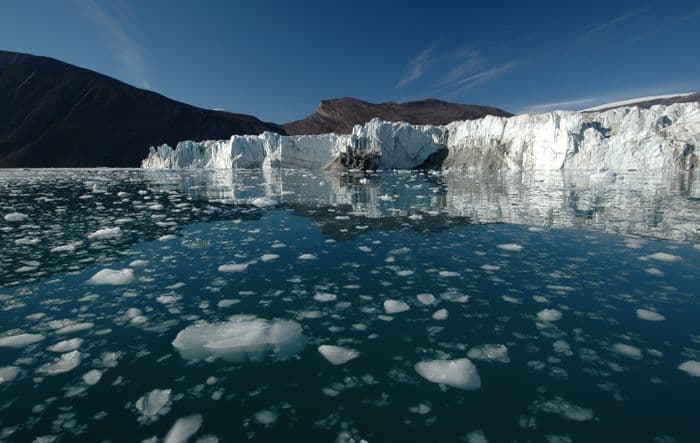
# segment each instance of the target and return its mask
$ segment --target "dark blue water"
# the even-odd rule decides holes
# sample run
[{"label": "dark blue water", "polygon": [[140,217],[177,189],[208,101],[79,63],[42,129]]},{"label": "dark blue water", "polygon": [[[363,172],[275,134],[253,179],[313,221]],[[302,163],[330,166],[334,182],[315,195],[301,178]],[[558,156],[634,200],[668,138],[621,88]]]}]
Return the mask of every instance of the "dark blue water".
[{"label": "dark blue water", "polygon": [[[616,181],[598,182],[585,176],[539,175],[496,177],[394,173],[370,175],[281,172],[160,173],[108,171],[0,171],[2,215],[21,213],[2,221],[0,271],[0,441],[137,441],[169,435],[170,441],[336,441],[699,441],[700,375],[692,362],[700,360],[700,271],[698,182],[688,177],[619,176]],[[417,362],[468,360],[476,367],[481,387],[465,391],[458,383],[437,384],[415,371]],[[335,366],[317,350],[326,344],[354,351],[354,359]],[[390,311],[396,304],[406,303],[407,311]],[[123,272],[105,279],[103,269]]]}]

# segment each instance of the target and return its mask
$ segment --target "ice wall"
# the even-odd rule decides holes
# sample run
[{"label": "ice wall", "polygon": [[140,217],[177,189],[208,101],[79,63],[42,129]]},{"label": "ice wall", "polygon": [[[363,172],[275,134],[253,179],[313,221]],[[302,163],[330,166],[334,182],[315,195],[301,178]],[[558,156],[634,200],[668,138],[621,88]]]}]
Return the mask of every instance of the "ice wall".
[{"label": "ice wall", "polygon": [[686,170],[698,165],[698,154],[700,143],[700,103],[682,103],[645,109],[625,107],[594,113],[559,111],[535,115],[520,115],[508,118],[489,116],[477,120],[453,122],[446,126],[414,125],[373,120],[364,125],[356,125],[350,135],[331,134],[300,136],[284,136],[268,132],[255,136],[233,136],[228,140],[179,143],[174,149],[167,145],[151,148],[141,167],[152,169],[172,168],[239,169],[259,168],[270,169],[412,169],[521,170]]}]

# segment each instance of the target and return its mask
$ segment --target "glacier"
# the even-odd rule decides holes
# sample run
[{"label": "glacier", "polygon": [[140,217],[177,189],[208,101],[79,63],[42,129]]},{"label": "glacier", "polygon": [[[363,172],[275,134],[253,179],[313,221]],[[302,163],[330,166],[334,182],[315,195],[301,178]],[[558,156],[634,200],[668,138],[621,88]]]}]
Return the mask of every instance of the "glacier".
[{"label": "glacier", "polygon": [[622,107],[601,112],[555,111],[543,114],[529,114],[506,117],[487,116],[481,119],[455,122],[443,126],[413,125],[403,122],[387,122],[375,119],[363,125],[356,125],[351,134],[333,134],[289,136],[268,132],[257,135],[234,135],[229,140],[182,141],[174,148],[168,145],[152,147],[141,167],[148,169],[198,168],[205,169],[357,169],[370,170],[451,169],[485,171],[514,170],[663,171],[686,170],[699,166],[697,148],[700,144],[700,102],[653,106],[648,109]]}]

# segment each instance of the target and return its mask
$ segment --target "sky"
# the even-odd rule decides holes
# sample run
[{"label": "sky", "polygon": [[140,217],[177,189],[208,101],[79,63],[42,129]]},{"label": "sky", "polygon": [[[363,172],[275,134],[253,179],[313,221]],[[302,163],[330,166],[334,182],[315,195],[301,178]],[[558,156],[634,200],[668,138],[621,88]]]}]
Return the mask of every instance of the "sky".
[{"label": "sky", "polygon": [[349,96],[373,102],[404,101],[433,97],[451,101],[495,106],[517,113],[584,108],[624,98],[700,90],[700,2],[695,1],[498,1],[285,1],[67,0],[63,1],[3,0],[0,4],[0,49],[48,56],[112,76],[122,81],[201,107],[255,115],[265,121],[286,122],[311,114],[321,99]]}]

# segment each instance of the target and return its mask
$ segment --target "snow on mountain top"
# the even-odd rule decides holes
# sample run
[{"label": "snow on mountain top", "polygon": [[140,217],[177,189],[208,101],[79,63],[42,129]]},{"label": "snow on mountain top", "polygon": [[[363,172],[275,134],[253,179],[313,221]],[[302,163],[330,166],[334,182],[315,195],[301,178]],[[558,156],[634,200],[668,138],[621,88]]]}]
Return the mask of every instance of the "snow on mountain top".
[{"label": "snow on mountain top", "polygon": [[655,100],[666,99],[680,97],[684,97],[695,94],[692,91],[687,93],[681,93],[660,95],[640,97],[633,98],[612,102],[601,104],[596,106],[581,110],[581,112],[585,112],[598,111],[611,108],[629,105],[633,105],[636,103],[645,102]]}]

